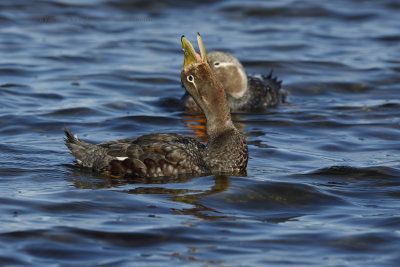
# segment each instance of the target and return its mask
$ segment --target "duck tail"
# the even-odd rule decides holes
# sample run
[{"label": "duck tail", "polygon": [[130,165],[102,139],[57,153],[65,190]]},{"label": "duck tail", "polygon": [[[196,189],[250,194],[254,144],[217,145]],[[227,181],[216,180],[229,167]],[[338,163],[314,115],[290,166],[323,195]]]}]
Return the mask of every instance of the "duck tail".
[{"label": "duck tail", "polygon": [[273,70],[272,68],[268,75],[262,75],[264,82],[266,82],[280,95],[280,99],[282,103],[286,103],[286,99],[289,93],[286,89],[282,88],[282,80],[279,80],[277,76],[273,74]]},{"label": "duck tail", "polygon": [[72,133],[67,127],[64,127],[65,137],[65,143],[66,145],[69,149],[71,153],[76,159],[77,163],[82,166],[92,168],[94,163],[94,158],[87,156],[89,155],[94,151],[99,149],[96,145],[90,144],[81,140],[74,135]]},{"label": "duck tail", "polygon": [[278,80],[278,77],[273,73],[273,69],[272,68],[268,75],[263,75],[261,76],[265,79],[263,80],[268,80],[275,83],[279,88],[281,88],[282,82],[282,80]]}]

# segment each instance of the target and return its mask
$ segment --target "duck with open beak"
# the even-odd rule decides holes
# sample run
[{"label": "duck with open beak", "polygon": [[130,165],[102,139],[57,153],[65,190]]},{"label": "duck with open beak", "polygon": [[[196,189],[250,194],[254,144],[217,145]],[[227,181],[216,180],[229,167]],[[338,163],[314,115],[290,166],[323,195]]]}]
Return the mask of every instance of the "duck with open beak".
[{"label": "duck with open beak", "polygon": [[197,40],[200,52],[200,56],[195,50],[189,41],[183,35],[181,39],[185,58],[183,67],[181,73],[181,80],[183,85],[206,116],[206,132],[208,139],[207,153],[208,162],[216,169],[225,167],[239,170],[245,168],[247,164],[248,154],[246,139],[241,132],[236,129],[232,122],[229,108],[223,86],[212,71],[208,63],[206,52],[201,36],[197,32]]},{"label": "duck with open beak", "polygon": [[206,146],[191,138],[177,134],[169,134],[157,133],[145,135],[137,138],[125,139],[101,143],[96,145],[80,140],[65,127],[65,141],[67,146],[79,165],[107,174],[120,177],[178,177],[184,175],[195,176],[213,174],[245,174],[248,158],[248,151],[245,137],[233,126],[224,91],[221,84],[216,78],[209,67],[203,42],[199,34],[197,35],[200,51],[199,55],[190,43],[183,35],[181,39],[184,52],[184,63],[181,74],[182,83],[202,109],[206,116],[208,145]]}]

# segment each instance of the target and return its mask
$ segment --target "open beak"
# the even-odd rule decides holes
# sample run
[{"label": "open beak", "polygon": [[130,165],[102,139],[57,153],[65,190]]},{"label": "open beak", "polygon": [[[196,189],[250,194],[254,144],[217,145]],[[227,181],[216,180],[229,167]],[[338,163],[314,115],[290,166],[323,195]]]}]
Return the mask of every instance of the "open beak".
[{"label": "open beak", "polygon": [[189,40],[187,40],[182,34],[181,40],[184,53],[184,63],[183,68],[185,68],[191,64],[198,63],[203,63],[201,62],[207,63],[207,60],[205,48],[202,40],[199,33],[197,33],[197,39],[200,52],[200,55],[197,53],[192,45]]}]

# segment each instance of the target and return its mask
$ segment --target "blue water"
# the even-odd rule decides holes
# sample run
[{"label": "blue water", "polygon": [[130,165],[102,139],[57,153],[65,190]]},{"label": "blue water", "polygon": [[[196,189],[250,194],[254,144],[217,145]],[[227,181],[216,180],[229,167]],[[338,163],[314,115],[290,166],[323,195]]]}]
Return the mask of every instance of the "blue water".
[{"label": "blue water", "polygon": [[[78,1],[20,1],[2,0],[0,7],[0,265],[75,266],[171,266],[175,265],[202,266],[397,266],[400,261],[400,59],[400,4],[396,0],[312,1],[225,1],[213,2],[92,0]],[[196,136],[200,118],[188,116],[175,104],[164,99],[179,99],[184,93],[180,81],[180,72],[183,62],[180,40],[182,33],[194,42],[197,30],[201,33],[208,51],[223,50],[232,53],[240,59],[249,73],[267,73],[272,69],[289,92],[288,103],[260,114],[234,114],[236,125],[248,136],[250,158],[246,177],[211,176],[181,179],[117,179],[103,176],[78,167],[63,142],[63,127],[67,126],[82,139],[93,142],[133,137],[152,132],[178,133]]]}]

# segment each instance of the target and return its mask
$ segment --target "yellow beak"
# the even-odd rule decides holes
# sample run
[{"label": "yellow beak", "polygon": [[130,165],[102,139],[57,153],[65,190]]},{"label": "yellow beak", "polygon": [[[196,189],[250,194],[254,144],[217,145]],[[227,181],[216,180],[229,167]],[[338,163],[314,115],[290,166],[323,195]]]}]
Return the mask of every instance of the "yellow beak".
[{"label": "yellow beak", "polygon": [[197,33],[197,39],[201,55],[198,55],[189,40],[187,39],[182,35],[181,40],[184,53],[184,63],[183,68],[185,68],[191,64],[204,62],[207,63],[207,60],[205,48],[202,40],[199,33]]},{"label": "yellow beak", "polygon": [[207,63],[208,63],[206,53],[205,47],[201,37],[198,31],[197,33],[197,39],[200,52],[201,56],[202,62]]}]

